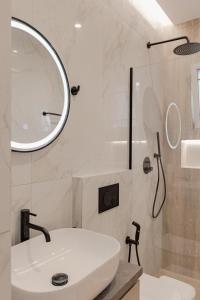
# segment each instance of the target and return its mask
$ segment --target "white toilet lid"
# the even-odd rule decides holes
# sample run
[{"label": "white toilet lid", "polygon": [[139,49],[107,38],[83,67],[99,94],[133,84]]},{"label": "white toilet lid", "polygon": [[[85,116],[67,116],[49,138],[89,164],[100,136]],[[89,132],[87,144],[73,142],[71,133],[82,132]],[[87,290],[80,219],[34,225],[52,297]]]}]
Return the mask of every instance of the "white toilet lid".
[{"label": "white toilet lid", "polygon": [[185,283],[166,276],[161,276],[163,277],[158,278],[145,274],[143,274],[140,280],[140,299],[143,300],[194,300],[195,296],[195,289],[191,286],[190,285]]},{"label": "white toilet lid", "polygon": [[193,300],[195,297],[196,293],[194,287],[193,287],[190,285],[181,281],[177,280],[167,276],[161,276],[160,279],[165,285],[173,288],[178,289],[179,292],[181,296],[181,300]]}]

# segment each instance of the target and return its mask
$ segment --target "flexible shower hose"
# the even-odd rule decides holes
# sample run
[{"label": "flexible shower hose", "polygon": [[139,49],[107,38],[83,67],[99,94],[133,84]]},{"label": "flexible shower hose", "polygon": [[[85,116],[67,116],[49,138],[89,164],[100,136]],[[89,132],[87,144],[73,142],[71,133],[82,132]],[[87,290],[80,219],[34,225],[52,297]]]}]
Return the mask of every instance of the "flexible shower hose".
[{"label": "flexible shower hose", "polygon": [[[156,154],[155,157],[157,161],[158,177],[157,182],[155,195],[153,205],[152,213],[152,217],[155,219],[160,215],[161,211],[166,200],[166,180],[163,166],[161,156]],[[164,191],[163,200],[159,209],[156,214],[155,209],[155,208],[157,200],[158,193],[160,182],[160,165],[161,167],[162,174],[163,178],[164,186]]]}]

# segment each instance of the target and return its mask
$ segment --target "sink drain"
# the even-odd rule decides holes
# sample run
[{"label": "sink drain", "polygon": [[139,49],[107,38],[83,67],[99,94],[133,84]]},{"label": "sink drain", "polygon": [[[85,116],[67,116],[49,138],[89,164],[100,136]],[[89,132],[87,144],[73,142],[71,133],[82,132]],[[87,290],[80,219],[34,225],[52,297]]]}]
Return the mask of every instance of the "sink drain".
[{"label": "sink drain", "polygon": [[55,286],[62,286],[67,284],[68,282],[68,275],[64,273],[58,273],[52,276],[52,284]]}]

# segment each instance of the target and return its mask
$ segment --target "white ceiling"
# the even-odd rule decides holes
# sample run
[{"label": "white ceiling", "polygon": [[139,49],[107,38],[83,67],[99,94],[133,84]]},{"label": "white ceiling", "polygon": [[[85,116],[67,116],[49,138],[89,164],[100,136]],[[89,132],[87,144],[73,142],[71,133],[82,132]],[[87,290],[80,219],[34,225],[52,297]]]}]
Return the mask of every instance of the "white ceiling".
[{"label": "white ceiling", "polygon": [[177,24],[185,22],[193,19],[200,18],[200,0],[157,0],[157,1],[171,20],[174,24]]}]

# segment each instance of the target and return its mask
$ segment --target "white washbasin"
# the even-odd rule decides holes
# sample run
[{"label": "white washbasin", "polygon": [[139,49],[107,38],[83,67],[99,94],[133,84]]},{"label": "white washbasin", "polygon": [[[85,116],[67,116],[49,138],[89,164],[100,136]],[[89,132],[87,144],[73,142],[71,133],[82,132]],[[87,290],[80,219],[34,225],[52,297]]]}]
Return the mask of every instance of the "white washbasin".
[{"label": "white washbasin", "polygon": [[[111,237],[82,229],[68,228],[50,231],[51,239],[51,243],[46,243],[42,235],[20,244],[12,247],[12,300],[92,300],[102,291],[106,288],[113,279],[117,271],[119,263],[120,245],[118,241]],[[54,286],[51,282],[52,276],[57,273],[66,273],[70,279],[65,286]]]}]

